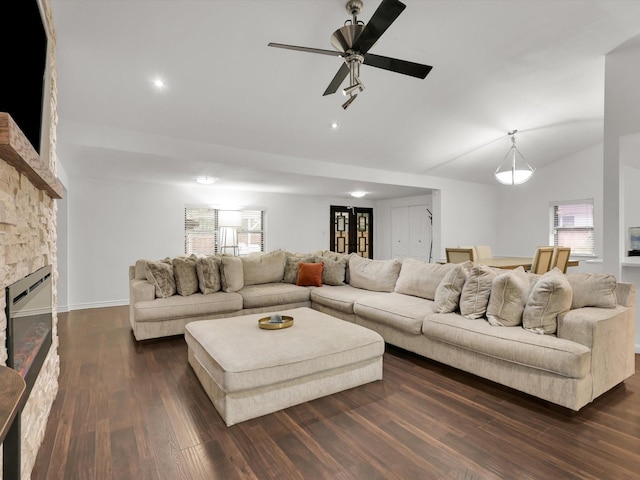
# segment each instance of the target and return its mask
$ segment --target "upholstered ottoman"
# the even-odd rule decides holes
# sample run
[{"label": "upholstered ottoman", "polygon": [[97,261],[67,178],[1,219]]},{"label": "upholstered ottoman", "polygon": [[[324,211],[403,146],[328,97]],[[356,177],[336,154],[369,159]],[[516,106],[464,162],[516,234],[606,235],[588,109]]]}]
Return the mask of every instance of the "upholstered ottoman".
[{"label": "upholstered ottoman", "polygon": [[381,379],[385,345],[382,337],[376,332],[305,307],[278,312],[295,318],[292,327],[276,330],[259,329],[258,320],[269,314],[254,314],[223,319],[195,321],[185,326],[185,337],[188,347],[188,360],[206,392],[227,426],[360,385]]}]

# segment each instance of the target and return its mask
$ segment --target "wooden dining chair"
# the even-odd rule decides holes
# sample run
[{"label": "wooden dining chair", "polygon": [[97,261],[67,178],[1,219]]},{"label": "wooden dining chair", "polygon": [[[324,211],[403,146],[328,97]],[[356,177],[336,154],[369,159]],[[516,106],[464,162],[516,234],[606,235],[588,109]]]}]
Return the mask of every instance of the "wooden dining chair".
[{"label": "wooden dining chair", "polygon": [[551,263],[554,251],[554,247],[543,246],[537,248],[534,256],[530,272],[536,274],[543,274],[547,272],[551,269]]},{"label": "wooden dining chair", "polygon": [[473,248],[450,247],[446,247],[446,255],[447,263],[463,263],[467,261],[475,261],[475,256]]},{"label": "wooden dining chair", "polygon": [[551,262],[551,270],[555,267],[559,269],[564,273],[566,273],[571,250],[571,247],[555,247],[554,250]]},{"label": "wooden dining chair", "polygon": [[491,247],[488,245],[475,245],[475,249],[476,259],[482,259],[491,258],[493,257]]}]

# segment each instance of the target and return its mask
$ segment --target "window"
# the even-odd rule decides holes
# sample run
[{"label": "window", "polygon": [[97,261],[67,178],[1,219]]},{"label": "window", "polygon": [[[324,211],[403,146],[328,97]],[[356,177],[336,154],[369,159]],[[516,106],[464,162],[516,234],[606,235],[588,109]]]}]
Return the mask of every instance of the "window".
[{"label": "window", "polygon": [[[219,222],[221,210],[207,207],[185,207],[185,254],[189,255],[193,254],[212,255],[222,253]],[[241,226],[237,227],[235,237],[237,242],[235,254],[246,255],[252,252],[259,252],[264,251],[264,222],[265,212],[261,210],[241,210]],[[228,249],[223,253],[230,253]]]},{"label": "window", "polygon": [[552,202],[550,206],[550,244],[554,246],[562,246],[571,247],[571,255],[578,255],[591,256],[595,255],[594,246],[593,199],[582,200],[559,202]]}]

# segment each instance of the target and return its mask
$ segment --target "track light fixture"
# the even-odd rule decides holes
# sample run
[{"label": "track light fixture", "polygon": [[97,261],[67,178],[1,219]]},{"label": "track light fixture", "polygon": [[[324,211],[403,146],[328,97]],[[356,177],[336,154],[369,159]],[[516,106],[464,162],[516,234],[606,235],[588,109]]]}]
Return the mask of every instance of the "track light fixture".
[{"label": "track light fixture", "polygon": [[346,110],[349,106],[355,99],[357,96],[357,94],[354,94],[350,96],[350,97],[343,105],[342,103],[342,108]]}]

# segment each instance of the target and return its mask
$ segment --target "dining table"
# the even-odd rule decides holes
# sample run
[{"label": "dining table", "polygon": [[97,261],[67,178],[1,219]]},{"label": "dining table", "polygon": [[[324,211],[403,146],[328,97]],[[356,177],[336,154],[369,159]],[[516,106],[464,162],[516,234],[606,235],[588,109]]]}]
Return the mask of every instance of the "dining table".
[{"label": "dining table", "polygon": [[[514,269],[521,266],[526,270],[530,270],[533,262],[533,257],[509,257],[496,256],[492,257],[475,259],[475,263],[497,268],[508,269]],[[567,267],[574,267],[579,265],[579,260],[569,260]]]}]

